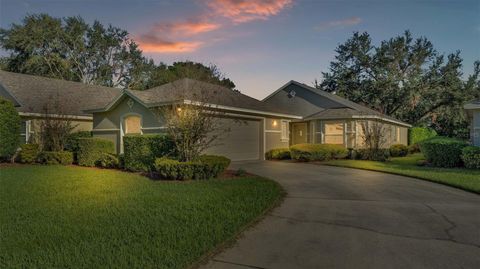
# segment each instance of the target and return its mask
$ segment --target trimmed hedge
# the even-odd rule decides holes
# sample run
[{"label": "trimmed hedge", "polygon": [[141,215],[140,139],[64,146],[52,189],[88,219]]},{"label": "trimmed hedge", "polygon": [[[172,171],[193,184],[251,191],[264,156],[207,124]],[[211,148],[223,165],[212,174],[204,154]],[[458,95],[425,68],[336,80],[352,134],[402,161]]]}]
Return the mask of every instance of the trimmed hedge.
[{"label": "trimmed hedge", "polygon": [[78,139],[83,138],[91,138],[93,134],[89,131],[78,131],[80,132],[71,133],[67,138],[65,144],[64,149],[73,153],[74,155],[74,162],[77,163],[78,161],[77,157],[77,153],[79,149],[78,143]]},{"label": "trimmed hedge", "polygon": [[20,143],[20,137],[21,119],[19,115],[12,102],[9,101],[0,97],[0,159],[5,159],[9,158],[14,155]]},{"label": "trimmed hedge", "polygon": [[272,149],[266,152],[265,154],[265,158],[268,160],[282,160],[291,159],[290,149],[288,148],[279,148],[275,149]]},{"label": "trimmed hedge", "polygon": [[393,157],[403,157],[407,155],[409,151],[409,150],[408,146],[401,144],[395,144],[390,147],[390,156]]},{"label": "trimmed hedge", "polygon": [[103,168],[118,168],[119,166],[119,160],[117,156],[113,154],[107,153],[101,153],[101,155],[97,161],[96,159],[95,166]]},{"label": "trimmed hedge", "polygon": [[466,168],[475,169],[480,169],[480,147],[472,146],[468,146],[464,148],[463,148],[461,157],[463,161]]},{"label": "trimmed hedge", "polygon": [[40,151],[39,150],[39,145],[37,144],[24,144],[20,146],[21,150],[19,154],[19,160],[22,164],[23,163],[31,164],[36,162]]},{"label": "trimmed hedge", "polygon": [[98,138],[78,138],[78,143],[77,160],[79,165],[84,166],[95,166],[96,162],[102,157],[102,154],[107,153],[114,154],[115,152],[114,143],[109,140]]},{"label": "trimmed hedge", "polygon": [[355,149],[352,154],[351,158],[357,160],[366,160],[379,161],[383,162],[387,160],[390,156],[390,149],[380,149],[376,150],[366,149]]},{"label": "trimmed hedge", "polygon": [[424,127],[413,127],[409,129],[408,136],[408,144],[411,145],[415,144],[433,137],[437,136],[437,132],[434,130],[430,128]]},{"label": "trimmed hedge", "polygon": [[39,154],[38,158],[38,162],[42,164],[53,165],[59,164],[64,165],[69,165],[73,163],[73,156],[72,152],[64,151],[44,151]]},{"label": "trimmed hedge", "polygon": [[161,178],[173,180],[188,180],[192,179],[199,180],[214,178],[216,177],[226,169],[230,163],[229,159],[221,156],[205,155],[200,157],[198,161],[182,162],[175,160],[169,159],[165,157],[155,159],[155,169],[157,173]]},{"label": "trimmed hedge", "polygon": [[462,149],[466,147],[467,143],[463,141],[456,139],[445,137],[438,136],[422,141],[420,144],[420,148],[426,159],[430,163],[434,166],[443,167],[454,167],[462,165]]},{"label": "trimmed hedge", "polygon": [[141,171],[146,172],[154,170],[155,163],[155,159],[166,156],[175,156],[175,147],[173,142],[166,134],[161,134],[159,135],[129,135],[123,137],[124,149],[124,165],[126,170],[133,171]]},{"label": "trimmed hedge", "polygon": [[348,157],[348,150],[341,145],[327,144],[298,144],[290,147],[290,154],[292,159],[300,161],[321,161],[333,159],[342,159]]}]

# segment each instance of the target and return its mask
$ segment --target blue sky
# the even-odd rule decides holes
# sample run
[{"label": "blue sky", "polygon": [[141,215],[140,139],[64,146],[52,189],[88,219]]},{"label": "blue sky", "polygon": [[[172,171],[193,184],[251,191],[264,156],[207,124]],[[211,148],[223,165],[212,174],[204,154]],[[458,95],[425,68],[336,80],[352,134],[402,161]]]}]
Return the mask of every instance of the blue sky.
[{"label": "blue sky", "polygon": [[320,0],[181,0],[174,1],[134,0],[127,1],[29,0],[0,0],[0,27],[5,28],[14,23],[19,23],[26,14],[45,13],[58,17],[81,15],[88,22],[96,20],[126,29],[145,50],[145,54],[159,61],[170,63],[174,61],[189,60],[215,64],[235,82],[241,91],[259,99],[264,97],[291,79],[310,84],[316,79],[321,79],[321,72],[327,70],[329,63],[334,57],[334,49],[351,36],[354,31],[368,31],[376,43],[402,33],[408,29],[416,36],[425,36],[432,41],[436,49],[444,54],[460,50],[464,61],[464,73],[471,73],[474,60],[480,59],[480,0],[467,1],[375,0],[362,1]]}]

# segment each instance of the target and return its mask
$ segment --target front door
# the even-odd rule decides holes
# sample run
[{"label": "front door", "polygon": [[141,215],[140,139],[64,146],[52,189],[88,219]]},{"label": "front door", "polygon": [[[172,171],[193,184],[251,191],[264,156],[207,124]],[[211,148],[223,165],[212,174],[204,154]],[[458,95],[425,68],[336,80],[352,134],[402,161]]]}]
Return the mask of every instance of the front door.
[{"label": "front door", "polygon": [[307,136],[308,138],[308,134],[307,123],[305,122],[301,122],[303,123],[292,123],[292,143],[293,145],[307,143],[308,141]]}]

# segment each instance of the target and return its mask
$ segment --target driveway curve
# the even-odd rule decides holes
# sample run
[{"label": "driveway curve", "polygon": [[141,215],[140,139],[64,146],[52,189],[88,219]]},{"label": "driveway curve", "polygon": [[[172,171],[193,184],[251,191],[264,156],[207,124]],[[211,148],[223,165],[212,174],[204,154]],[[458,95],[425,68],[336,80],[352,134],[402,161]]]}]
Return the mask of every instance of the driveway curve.
[{"label": "driveway curve", "polygon": [[282,204],[271,212],[255,226],[244,232],[235,244],[212,258],[203,268],[230,268],[234,269],[249,268],[480,268],[480,196],[442,185],[407,177],[354,169],[297,163],[263,161],[236,163],[232,165],[234,169],[241,167],[252,173],[276,180],[285,188],[288,194]]}]

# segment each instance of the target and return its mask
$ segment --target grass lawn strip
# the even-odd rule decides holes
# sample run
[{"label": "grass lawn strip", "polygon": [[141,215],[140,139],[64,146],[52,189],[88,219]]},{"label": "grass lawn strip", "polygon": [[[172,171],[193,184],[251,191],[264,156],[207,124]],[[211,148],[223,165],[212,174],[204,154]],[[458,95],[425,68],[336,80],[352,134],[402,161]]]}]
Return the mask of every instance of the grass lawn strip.
[{"label": "grass lawn strip", "polygon": [[442,168],[422,166],[417,166],[417,162],[424,159],[423,155],[418,153],[419,154],[413,154],[406,157],[391,158],[388,162],[383,162],[356,160],[334,160],[320,163],[321,164],[344,167],[354,168],[368,170],[385,172],[395,174],[413,177],[439,183],[451,186],[472,192],[480,194],[480,170],[459,168]]},{"label": "grass lawn strip", "polygon": [[0,268],[44,268],[48,267],[67,268],[184,268],[190,266],[225,242],[233,238],[245,227],[260,216],[280,199],[283,193],[282,188],[273,181],[253,176],[235,179],[202,181],[178,182],[153,181],[136,174],[71,166],[13,166],[0,168]]}]

